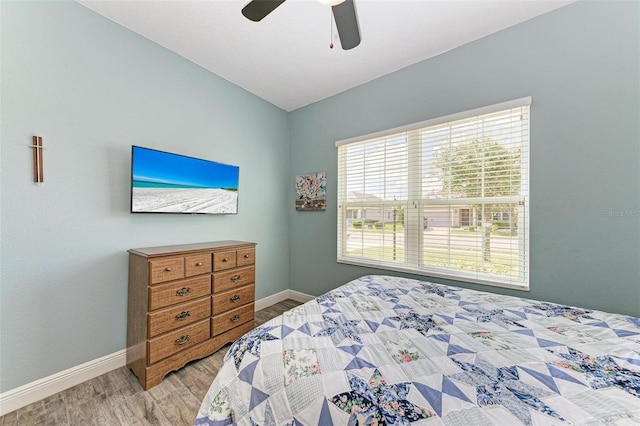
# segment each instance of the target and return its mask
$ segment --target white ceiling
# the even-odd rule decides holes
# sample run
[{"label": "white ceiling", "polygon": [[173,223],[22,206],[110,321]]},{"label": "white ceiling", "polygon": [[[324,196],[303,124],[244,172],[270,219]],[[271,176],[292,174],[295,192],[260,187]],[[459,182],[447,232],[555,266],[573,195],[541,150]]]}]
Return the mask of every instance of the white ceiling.
[{"label": "white ceiling", "polygon": [[331,9],[313,0],[288,0],[260,22],[252,22],[242,16],[241,9],[249,0],[170,0],[123,1],[119,0],[78,0],[81,4],[159,44],[285,110],[291,111],[452,49],[563,6],[575,0],[355,0],[362,41],[355,49],[343,51],[334,28],[334,48],[330,50],[331,32]]}]

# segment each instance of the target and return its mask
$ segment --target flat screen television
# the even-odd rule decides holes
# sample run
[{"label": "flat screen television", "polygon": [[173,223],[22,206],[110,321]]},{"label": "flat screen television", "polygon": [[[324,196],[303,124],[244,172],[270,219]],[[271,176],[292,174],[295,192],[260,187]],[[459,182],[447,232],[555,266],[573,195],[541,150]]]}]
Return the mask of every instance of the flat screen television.
[{"label": "flat screen television", "polygon": [[131,213],[169,213],[192,214],[237,214],[238,200],[239,167],[132,145],[131,168]]}]

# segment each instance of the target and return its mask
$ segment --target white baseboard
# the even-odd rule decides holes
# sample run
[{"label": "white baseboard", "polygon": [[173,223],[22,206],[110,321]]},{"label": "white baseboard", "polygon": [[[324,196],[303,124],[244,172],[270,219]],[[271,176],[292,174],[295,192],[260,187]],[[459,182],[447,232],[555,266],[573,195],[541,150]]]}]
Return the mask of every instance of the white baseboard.
[{"label": "white baseboard", "polygon": [[[0,394],[0,416],[4,415],[86,381],[126,365],[126,348],[119,351],[68,369],[63,371],[27,384]],[[285,290],[273,295],[255,301],[255,311],[260,310],[287,299],[292,299],[302,303],[312,299],[312,296],[293,290]]]},{"label": "white baseboard", "polygon": [[288,289],[275,294],[261,299],[255,302],[255,311],[258,311],[275,304],[288,299],[292,299],[301,303],[304,303],[308,301],[313,299],[315,297],[293,290]]},{"label": "white baseboard", "polygon": [[9,391],[0,394],[0,416],[4,415],[22,407],[43,399],[81,383],[126,365],[126,350],[123,349],[112,354],[96,359],[24,385]]}]

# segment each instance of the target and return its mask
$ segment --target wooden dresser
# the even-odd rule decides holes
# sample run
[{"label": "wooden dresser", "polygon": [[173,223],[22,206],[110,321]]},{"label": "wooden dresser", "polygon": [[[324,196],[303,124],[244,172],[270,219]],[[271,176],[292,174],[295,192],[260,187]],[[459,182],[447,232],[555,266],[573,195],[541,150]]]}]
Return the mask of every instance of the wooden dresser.
[{"label": "wooden dresser", "polygon": [[166,374],[184,366],[187,362],[204,357],[218,350],[228,342],[232,342],[254,328],[255,243],[236,241],[221,241],[208,243],[129,249],[128,321],[127,326],[127,366],[138,378],[142,386],[146,390],[160,383]]}]

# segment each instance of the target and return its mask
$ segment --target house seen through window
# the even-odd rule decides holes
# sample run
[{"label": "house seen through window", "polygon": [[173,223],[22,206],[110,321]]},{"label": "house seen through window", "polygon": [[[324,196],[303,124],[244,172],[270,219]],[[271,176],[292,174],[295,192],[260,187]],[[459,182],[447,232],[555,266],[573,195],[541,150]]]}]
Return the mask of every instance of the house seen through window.
[{"label": "house seen through window", "polygon": [[338,142],[338,262],[514,288],[528,288],[529,278],[529,205],[529,114],[530,98],[524,98],[345,141]]}]

